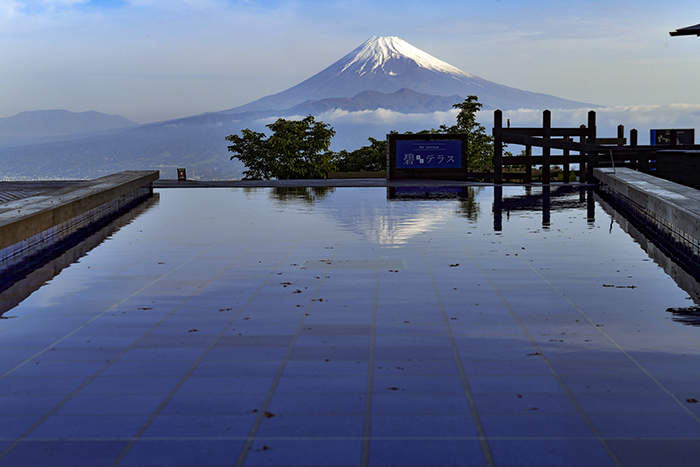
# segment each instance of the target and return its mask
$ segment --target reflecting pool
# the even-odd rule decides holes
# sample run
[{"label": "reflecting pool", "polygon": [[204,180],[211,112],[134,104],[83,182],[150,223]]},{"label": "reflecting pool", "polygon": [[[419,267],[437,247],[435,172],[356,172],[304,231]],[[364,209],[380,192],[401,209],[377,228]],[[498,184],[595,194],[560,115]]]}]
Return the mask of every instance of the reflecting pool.
[{"label": "reflecting pool", "polygon": [[27,285],[20,283],[0,294],[5,312],[0,320],[0,466],[43,465],[213,466],[312,465],[667,466],[695,465],[700,452],[700,329],[692,318],[699,289],[696,281],[667,259],[617,213],[584,189],[474,186],[453,189],[317,188],[163,189],[154,202],[72,256]]}]

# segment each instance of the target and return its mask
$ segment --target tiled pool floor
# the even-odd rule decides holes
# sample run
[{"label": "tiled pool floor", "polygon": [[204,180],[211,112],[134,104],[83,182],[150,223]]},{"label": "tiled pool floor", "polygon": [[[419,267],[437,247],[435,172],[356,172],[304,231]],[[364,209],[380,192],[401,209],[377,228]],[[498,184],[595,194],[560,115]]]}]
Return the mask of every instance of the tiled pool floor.
[{"label": "tiled pool floor", "polygon": [[[157,204],[39,289],[0,319],[0,466],[443,466],[697,466],[700,453],[700,329],[673,321],[667,307],[692,307],[693,301],[598,205],[593,220],[587,220],[585,202],[577,207],[578,194],[552,213],[545,226],[538,209],[503,211],[501,232],[494,232],[493,188],[482,187],[463,200],[387,200],[386,190],[373,188],[299,192],[268,189],[164,189]],[[521,195],[522,188],[505,188],[504,197]]]}]

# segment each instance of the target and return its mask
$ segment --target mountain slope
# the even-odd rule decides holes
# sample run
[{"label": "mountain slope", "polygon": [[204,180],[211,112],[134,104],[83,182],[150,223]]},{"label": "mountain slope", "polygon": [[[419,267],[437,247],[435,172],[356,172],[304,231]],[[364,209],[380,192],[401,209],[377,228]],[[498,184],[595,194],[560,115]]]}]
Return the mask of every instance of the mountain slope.
[{"label": "mountain slope", "polygon": [[420,93],[404,88],[394,93],[381,93],[377,91],[364,91],[351,98],[341,97],[307,101],[291,108],[290,113],[301,115],[311,114],[316,115],[333,110],[355,111],[385,109],[403,113],[429,113],[450,110],[454,104],[461,102],[463,98],[459,95],[447,96],[439,96]]},{"label": "mountain slope", "polygon": [[299,84],[279,93],[269,96],[221,113],[236,113],[247,111],[274,109],[287,109],[306,101],[343,97],[351,97],[368,90],[384,93],[392,93],[404,88],[410,89],[420,93],[441,96],[459,95],[463,98],[471,94],[477,95],[485,109],[506,109],[529,108],[545,109],[590,107],[591,105],[543,94],[528,92],[491,82],[463,71],[436,58],[396,37],[373,37],[359,47],[324,70]]},{"label": "mountain slope", "polygon": [[14,116],[0,119],[0,135],[39,135],[44,136],[78,134],[136,126],[137,123],[118,115],[109,115],[93,111],[82,112],[78,113],[65,110],[42,110],[23,112]]}]

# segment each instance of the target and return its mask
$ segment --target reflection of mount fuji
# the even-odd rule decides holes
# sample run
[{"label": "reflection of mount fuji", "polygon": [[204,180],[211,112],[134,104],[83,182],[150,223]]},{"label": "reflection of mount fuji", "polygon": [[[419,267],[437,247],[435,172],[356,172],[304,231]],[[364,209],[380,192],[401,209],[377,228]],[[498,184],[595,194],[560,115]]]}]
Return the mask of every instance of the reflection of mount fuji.
[{"label": "reflection of mount fuji", "polygon": [[230,162],[225,136],[238,133],[245,128],[270,134],[265,125],[279,118],[303,117],[312,114],[336,129],[332,150],[354,150],[366,144],[369,136],[382,140],[389,131],[414,132],[437,126],[431,113],[448,111],[469,94],[477,95],[485,109],[569,109],[586,107],[590,105],[553,96],[516,89],[477,77],[444,62],[396,37],[373,37],[326,69],[291,88],[232,109],[123,129],[111,125],[110,131],[86,136],[86,130],[52,139],[47,135],[37,135],[34,144],[0,148],[0,164],[6,177],[17,179],[92,178],[124,170],[160,169],[164,178],[176,178],[176,167],[186,167],[190,179],[222,179],[239,178],[243,168],[239,161]]},{"label": "reflection of mount fuji", "polygon": [[445,220],[460,216],[471,222],[476,222],[481,211],[478,195],[484,187],[470,186],[438,190],[443,194],[452,193],[451,197],[431,195],[430,188],[414,187],[406,197],[395,197],[388,201],[388,209],[376,199],[391,197],[386,188],[364,188],[360,190],[349,188],[278,188],[270,191],[270,196],[278,203],[286,208],[296,206],[311,205],[348,231],[355,232],[370,241],[383,245],[403,243],[409,239],[440,227]]},{"label": "reflection of mount fuji", "polygon": [[[461,216],[469,224],[493,221],[493,232],[503,231],[503,220],[516,212],[541,213],[543,227],[549,227],[551,212],[573,210],[586,213],[589,222],[593,222],[595,205],[591,188],[563,185],[554,187],[513,187],[455,186],[408,186],[392,188],[364,188],[360,190],[351,188],[307,187],[275,188],[269,192],[272,199],[284,209],[311,209],[320,211],[346,230],[357,233],[372,242],[385,245],[403,243],[408,239],[440,228],[446,220]],[[388,208],[377,198],[386,198]]]}]

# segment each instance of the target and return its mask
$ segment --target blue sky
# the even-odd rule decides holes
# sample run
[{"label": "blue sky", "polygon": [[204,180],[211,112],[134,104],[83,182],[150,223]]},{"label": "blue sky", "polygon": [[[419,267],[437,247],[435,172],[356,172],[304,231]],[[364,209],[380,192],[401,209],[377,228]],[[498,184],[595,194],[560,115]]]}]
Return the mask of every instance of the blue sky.
[{"label": "blue sky", "polygon": [[489,80],[514,87],[607,106],[622,106],[687,104],[700,105],[700,37],[669,37],[670,30],[700,23],[700,3],[696,1],[655,2],[647,1],[543,1],[513,0],[441,1],[379,1],[133,0],[0,0],[0,118],[28,110],[61,108],[74,111],[92,110],[121,115],[142,123],[231,108],[288,88],[322,70],[373,35],[394,35],[463,70]]}]

